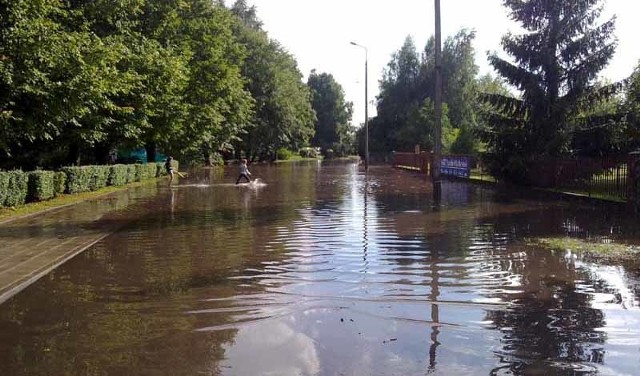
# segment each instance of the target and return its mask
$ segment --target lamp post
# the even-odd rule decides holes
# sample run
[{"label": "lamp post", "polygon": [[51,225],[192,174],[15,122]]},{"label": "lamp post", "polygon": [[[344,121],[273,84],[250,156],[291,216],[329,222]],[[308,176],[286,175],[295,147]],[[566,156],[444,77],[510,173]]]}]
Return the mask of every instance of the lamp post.
[{"label": "lamp post", "polygon": [[350,44],[356,46],[363,48],[365,52],[365,103],[364,101],[365,107],[365,158],[364,156],[365,162],[365,171],[369,170],[368,169],[369,160],[368,135],[368,51],[367,47],[359,44],[352,41]]}]

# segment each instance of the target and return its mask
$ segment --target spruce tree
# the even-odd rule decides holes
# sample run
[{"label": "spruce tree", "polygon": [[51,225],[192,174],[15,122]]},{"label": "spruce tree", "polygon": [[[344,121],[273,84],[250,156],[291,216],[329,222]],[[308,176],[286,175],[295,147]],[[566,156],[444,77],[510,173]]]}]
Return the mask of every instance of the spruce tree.
[{"label": "spruce tree", "polygon": [[574,133],[580,129],[593,125],[590,119],[580,117],[584,109],[615,91],[617,85],[595,85],[598,73],[607,65],[615,50],[616,41],[613,36],[615,17],[600,23],[600,17],[603,8],[602,0],[504,0],[503,4],[510,9],[510,17],[521,24],[525,32],[519,35],[509,33],[503,37],[502,46],[513,61],[502,59],[494,53],[489,55],[489,62],[506,81],[522,92],[518,98],[494,94],[485,96],[496,111],[491,114],[490,128],[482,134],[494,156],[494,163],[500,171],[493,170],[501,175],[513,175],[514,170],[524,171],[527,161],[543,157],[555,157],[567,152]]}]

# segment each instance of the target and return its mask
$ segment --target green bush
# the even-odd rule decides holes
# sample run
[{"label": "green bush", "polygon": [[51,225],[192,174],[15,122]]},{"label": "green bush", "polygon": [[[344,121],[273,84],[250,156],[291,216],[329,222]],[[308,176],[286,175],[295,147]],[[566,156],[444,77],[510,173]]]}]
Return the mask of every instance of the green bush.
[{"label": "green bush", "polygon": [[155,178],[156,176],[156,171],[157,167],[155,163],[147,163],[143,166],[145,166],[146,174],[146,179]]},{"label": "green bush", "polygon": [[98,190],[107,186],[107,184],[110,172],[110,166],[104,165],[97,166],[88,166],[92,168],[92,182],[90,188],[93,191]]},{"label": "green bush", "polygon": [[[22,205],[26,202],[44,201],[65,193],[71,194],[98,190],[109,185],[117,186],[150,178],[166,175],[163,162],[156,163],[128,165],[65,167],[56,172],[50,171],[41,171],[23,172],[19,170],[9,171],[0,171],[0,207],[10,207]],[[176,171],[179,163],[175,160],[172,164]]]},{"label": "green bush", "polygon": [[54,192],[56,196],[62,195],[65,192],[67,177],[66,173],[62,171],[58,171],[54,173]]},{"label": "green bush", "polygon": [[290,159],[293,155],[293,152],[285,148],[280,148],[276,150],[277,160],[286,160]]},{"label": "green bush", "polygon": [[107,183],[110,186],[121,186],[127,184],[128,172],[128,166],[123,164],[118,164],[110,166],[109,173],[109,177]]},{"label": "green bush", "polygon": [[144,165],[138,163],[134,165],[135,167],[135,181],[139,182],[140,181],[144,180],[145,177],[144,176],[145,171],[144,170]]},{"label": "green bush", "polygon": [[163,176],[167,174],[165,169],[164,167],[164,163],[160,162],[157,162],[156,165],[156,172],[155,176],[158,177],[159,177]]},{"label": "green bush", "polygon": [[42,171],[33,171],[28,173],[28,185],[27,202],[31,202],[44,201],[53,198],[55,194],[55,173],[52,171]]},{"label": "green bush", "polygon": [[0,207],[4,206],[4,203],[9,192],[8,188],[8,184],[9,176],[7,172],[0,171]]},{"label": "green bush", "polygon": [[136,177],[139,179],[136,181],[142,181],[156,176],[156,172],[157,168],[156,164],[152,163],[146,163],[144,164],[137,164],[135,165],[136,171]]},{"label": "green bush", "polygon": [[127,167],[127,183],[131,183],[140,180],[136,180],[136,168],[134,164],[128,164]]},{"label": "green bush", "polygon": [[13,207],[24,204],[26,201],[28,189],[28,174],[19,170],[0,172],[0,206]]},{"label": "green bush", "polygon": [[60,169],[65,173],[67,177],[65,193],[71,194],[76,193],[90,191],[91,187],[93,174],[90,166],[84,166],[78,167],[72,166],[74,167],[65,167]]}]

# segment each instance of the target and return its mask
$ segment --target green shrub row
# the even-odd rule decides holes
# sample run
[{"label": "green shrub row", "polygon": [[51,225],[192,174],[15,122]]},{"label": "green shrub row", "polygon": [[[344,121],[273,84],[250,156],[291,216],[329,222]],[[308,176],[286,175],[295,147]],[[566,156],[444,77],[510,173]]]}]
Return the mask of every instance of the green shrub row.
[{"label": "green shrub row", "polygon": [[56,193],[55,184],[55,179],[56,173],[52,171],[42,171],[40,170],[27,173],[27,189],[28,187],[26,200],[31,201],[42,201],[50,199],[54,197]]},{"label": "green shrub row", "polygon": [[11,207],[22,205],[26,202],[28,187],[27,188],[28,175],[19,170],[0,172],[0,206]]},{"label": "green shrub row", "polygon": [[[107,186],[120,186],[135,182],[166,175],[163,163],[98,166],[65,167],[58,171],[45,171],[41,170],[28,172],[18,170],[10,171],[0,171],[0,207],[13,207],[21,205],[27,202],[35,202],[47,200],[64,193],[70,194],[98,190]],[[177,161],[174,166],[177,170]]]}]

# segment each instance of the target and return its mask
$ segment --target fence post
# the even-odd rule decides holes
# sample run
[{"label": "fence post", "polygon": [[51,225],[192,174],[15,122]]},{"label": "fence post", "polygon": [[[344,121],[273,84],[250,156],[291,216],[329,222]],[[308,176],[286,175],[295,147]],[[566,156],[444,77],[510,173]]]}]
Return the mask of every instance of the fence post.
[{"label": "fence post", "polygon": [[629,207],[633,212],[638,213],[640,212],[640,151],[636,151],[628,154],[627,170],[627,202]]}]

